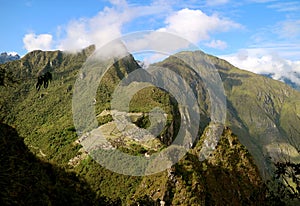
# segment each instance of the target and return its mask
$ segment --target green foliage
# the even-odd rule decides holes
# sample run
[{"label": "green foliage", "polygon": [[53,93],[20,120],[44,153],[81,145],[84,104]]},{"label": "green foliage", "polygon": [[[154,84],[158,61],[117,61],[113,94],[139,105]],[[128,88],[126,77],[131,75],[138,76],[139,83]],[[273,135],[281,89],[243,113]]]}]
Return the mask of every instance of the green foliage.
[{"label": "green foliage", "polygon": [[133,143],[129,145],[129,149],[128,147],[122,147],[122,146],[118,148],[121,151],[125,153],[127,153],[131,155],[144,155],[148,150],[141,145],[136,143]]},{"label": "green foliage", "polygon": [[146,129],[149,128],[149,127],[151,124],[149,117],[149,115],[143,115],[143,117],[138,119],[136,122],[134,122],[138,127]]},{"label": "green foliage", "polygon": [[91,158],[88,158],[75,168],[75,171],[81,176],[85,178],[85,179],[90,185],[93,191],[97,191],[97,196],[102,197],[100,196],[105,196],[114,201],[121,201],[122,205],[126,205],[126,201],[135,190],[135,189],[140,182],[141,177],[128,176],[112,172],[104,168],[97,163]]},{"label": "green foliage", "polygon": [[[265,200],[265,188],[262,180],[251,156],[247,154],[247,150],[239,142],[236,137],[230,130],[226,129],[222,135],[215,151],[207,159],[202,162],[198,160],[199,151],[202,146],[203,140],[207,138],[204,133],[198,145],[177,164],[174,167],[176,180],[179,181],[175,185],[174,197],[172,203],[179,205],[239,205],[241,204],[250,205],[263,204]],[[234,144],[230,144],[230,142],[235,142]]]},{"label": "green foliage", "polygon": [[[76,79],[78,78],[78,71],[88,55],[84,52],[77,54],[68,54],[57,51],[51,52],[34,51],[28,54],[19,61],[11,62],[1,66],[5,67],[5,71],[12,73],[12,77],[15,81],[10,83],[14,85],[1,88],[1,96],[6,97],[1,102],[1,117],[5,122],[15,126],[19,134],[23,137],[26,145],[34,155],[43,161],[49,162],[63,168],[67,168],[79,177],[84,179],[84,183],[78,183],[82,189],[82,193],[89,191],[89,186],[94,196],[89,201],[103,200],[107,204],[116,205],[125,204],[129,194],[134,193],[135,189],[139,183],[140,178],[132,177],[116,174],[105,169],[93,160],[89,158],[83,160],[75,168],[68,165],[70,159],[79,154],[80,145],[74,143],[78,137],[72,119],[72,89]],[[99,86],[95,108],[96,114],[99,114],[105,108],[109,108],[111,93],[118,82],[127,73],[139,67],[130,56],[122,61],[116,63],[108,72],[104,77],[104,82]],[[53,79],[47,89],[42,88],[38,93],[35,89],[36,79],[36,75],[49,65],[52,61],[52,68]],[[171,107],[165,92],[155,89],[159,94],[156,96],[150,97],[148,101],[142,102],[150,108],[156,106],[164,108],[169,112]],[[147,150],[142,146],[138,144],[131,144],[126,147],[120,149],[134,155],[143,155]],[[112,115],[97,117],[99,125],[112,121]],[[73,191],[65,191],[63,194],[72,196]],[[48,185],[48,181],[41,181],[40,186]],[[165,95],[163,102],[158,102],[159,97]],[[46,202],[51,201],[51,197],[44,196]],[[147,119],[145,117],[143,126],[147,126]],[[137,99],[143,97],[138,94],[133,98]],[[136,107],[141,107],[133,103],[132,110]],[[53,176],[60,175],[51,170]],[[35,170],[31,173],[38,173]],[[13,192],[17,188],[10,190]],[[19,202],[23,201],[21,197]],[[88,187],[84,187],[85,183]]]},{"label": "green foliage", "polygon": [[[6,124],[14,127],[18,134],[10,127],[1,124],[1,152],[0,187],[5,189],[0,192],[2,204],[39,205],[75,204],[114,205],[158,204],[163,198],[167,205],[255,205],[256,201],[260,203],[264,202],[265,189],[251,154],[260,168],[264,165],[270,166],[271,162],[265,164],[266,147],[272,140],[285,141],[288,137],[292,146],[299,145],[299,104],[300,94],[282,83],[237,69],[227,62],[200,52],[184,52],[183,55],[194,55],[197,63],[211,61],[220,73],[227,96],[227,125],[231,127],[236,136],[228,129],[225,130],[211,159],[199,163],[198,156],[205,134],[205,129],[210,120],[210,96],[201,79],[186,63],[173,56],[156,65],[167,67],[181,76],[192,88],[199,102],[201,122],[198,141],[194,149],[172,168],[173,172],[168,171],[144,177],[134,177],[114,173],[104,168],[87,155],[74,166],[68,165],[71,159],[83,153],[81,146],[75,142],[78,138],[73,122],[72,109],[72,97],[74,84],[78,77],[78,71],[95,48],[91,47],[76,54],[72,54],[55,51],[48,52],[32,51],[20,60],[0,65],[0,120]],[[129,112],[142,112],[142,116],[134,122],[138,127],[152,129],[148,113],[158,106],[167,114],[166,126],[160,134],[164,139],[157,151],[163,150],[177,134],[180,125],[180,116],[177,103],[172,95],[159,88],[150,86],[135,93],[129,104]],[[115,62],[103,77],[97,91],[95,106],[95,115],[100,126],[113,121],[112,115],[98,116],[105,109],[109,110],[113,92],[118,83],[131,72],[140,69],[130,54],[123,59]],[[129,141],[125,144],[118,145],[119,150],[132,155],[156,152],[145,144]],[[49,69],[54,77],[47,89],[42,88],[38,93],[35,88],[37,74]],[[157,142],[152,143],[157,147]],[[243,145],[247,146],[248,152]]]},{"label": "green foliage", "polygon": [[274,164],[275,168],[275,172],[272,178],[272,182],[271,180],[269,180],[267,182],[268,189],[267,194],[269,200],[270,198],[270,202],[276,202],[277,205],[296,205],[299,203],[300,199],[300,164],[298,163],[294,163],[290,160],[286,159],[283,161],[277,162]]},{"label": "green foliage", "polygon": [[0,122],[0,147],[1,151],[0,160],[1,164],[0,171],[0,187],[2,188],[0,192],[0,201],[1,205],[61,205],[65,204],[70,205],[107,205],[111,201],[102,197],[97,198],[95,194],[84,180],[80,178],[73,172],[67,171],[64,169],[40,160],[30,152],[21,139],[15,129]]},{"label": "green foliage", "polygon": [[97,117],[98,124],[101,125],[105,124],[112,121],[113,119],[114,118],[110,115],[104,115],[106,116],[101,116]]}]

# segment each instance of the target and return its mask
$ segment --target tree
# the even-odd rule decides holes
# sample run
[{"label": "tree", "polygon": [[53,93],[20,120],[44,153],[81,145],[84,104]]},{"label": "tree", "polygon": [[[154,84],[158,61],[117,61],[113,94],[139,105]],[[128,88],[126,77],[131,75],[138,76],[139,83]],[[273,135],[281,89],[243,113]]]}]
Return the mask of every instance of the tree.
[{"label": "tree", "polygon": [[[300,200],[300,163],[292,161],[290,157],[284,154],[283,148],[280,148],[280,153],[279,151],[280,156],[274,163],[274,167],[275,167],[273,176],[271,181],[267,181],[268,189],[268,194],[272,204],[278,205],[295,204],[299,204]],[[291,135],[288,137],[289,144],[293,146],[300,155],[300,145],[297,144],[296,137],[300,137],[300,132],[295,128],[293,128],[294,133],[290,132]]]}]

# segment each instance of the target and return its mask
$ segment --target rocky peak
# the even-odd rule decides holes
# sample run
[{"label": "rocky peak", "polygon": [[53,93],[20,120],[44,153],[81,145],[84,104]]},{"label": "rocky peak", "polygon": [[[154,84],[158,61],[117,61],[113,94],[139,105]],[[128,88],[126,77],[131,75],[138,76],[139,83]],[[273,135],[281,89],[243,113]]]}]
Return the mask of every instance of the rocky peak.
[{"label": "rocky peak", "polygon": [[0,54],[0,64],[1,64],[12,61],[20,59],[20,56],[17,54],[12,54],[5,52],[4,52]]}]

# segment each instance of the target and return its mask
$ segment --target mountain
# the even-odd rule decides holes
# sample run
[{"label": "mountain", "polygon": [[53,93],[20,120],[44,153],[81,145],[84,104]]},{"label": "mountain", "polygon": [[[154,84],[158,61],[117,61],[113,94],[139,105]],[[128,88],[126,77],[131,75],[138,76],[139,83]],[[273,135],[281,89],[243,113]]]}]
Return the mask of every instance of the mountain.
[{"label": "mountain", "polygon": [[[295,78],[299,80],[300,78],[300,74],[297,72],[293,72],[292,78],[284,77],[283,77],[279,80],[281,81],[288,85],[297,90],[300,90],[300,86],[299,83],[297,83],[291,79],[295,79]],[[267,77],[272,78],[274,74],[270,73],[268,74],[262,74],[262,75]]]},{"label": "mountain", "polygon": [[96,195],[82,178],[78,178],[74,172],[67,171],[63,168],[55,167],[57,166],[41,160],[32,153],[24,143],[23,138],[19,136],[16,129],[0,122],[0,141],[1,155],[0,184],[2,189],[0,193],[0,201],[1,205],[48,205],[48,203],[52,205],[60,205],[64,204],[71,205],[95,205],[97,201],[104,203],[99,205],[105,205],[109,204],[109,200],[106,198],[96,198]]},{"label": "mountain", "polygon": [[0,64],[1,64],[11,61],[19,60],[20,58],[21,57],[17,54],[9,54],[5,52],[4,52],[0,54]]},{"label": "mountain", "polygon": [[[192,55],[196,62],[200,62],[207,61],[214,65],[221,77],[225,92],[227,104],[227,114],[226,125],[230,127],[234,133],[238,135],[239,139],[257,160],[261,170],[265,170],[261,158],[263,157],[267,159],[270,155],[273,159],[277,155],[270,151],[273,147],[287,145],[295,147],[300,144],[299,133],[297,126],[300,122],[299,115],[299,105],[300,93],[282,82],[263,77],[247,71],[241,70],[231,65],[226,61],[198,51],[193,53],[187,52],[178,55]],[[178,61],[171,57],[159,64],[163,66],[172,65],[172,70],[184,72],[184,68],[188,68],[188,65],[171,63]],[[203,95],[204,88],[197,88],[198,93],[205,97],[208,95]],[[204,100],[206,103],[208,100]]]},{"label": "mountain", "polygon": [[[177,96],[162,88],[143,83],[144,87],[136,92],[129,103],[128,111],[115,111],[110,108],[115,88],[122,79],[121,88],[128,89],[123,91],[135,91],[136,80],[145,79],[149,82],[160,82],[162,76],[153,76],[150,70],[143,70],[131,54],[110,64],[108,70],[100,79],[82,68],[95,64],[92,57],[95,47],[91,46],[75,54],[58,51],[32,51],[21,59],[0,65],[0,95],[1,144],[2,149],[0,183],[2,188],[7,188],[0,194],[4,204],[14,203],[27,205],[32,203],[47,204],[63,203],[62,198],[73,204],[84,202],[88,205],[157,205],[161,204],[170,205],[283,205],[282,198],[271,193],[268,182],[276,171],[274,164],[283,158],[299,163],[299,137],[300,109],[299,105],[300,93],[283,83],[236,68],[225,61],[199,51],[178,53],[152,66],[166,67],[183,78],[190,85],[199,106],[200,125],[190,125],[190,130],[199,129],[196,140],[191,144],[190,139],[182,143],[186,149],[191,147],[183,157],[169,169],[144,176],[131,176],[126,174],[148,170],[142,163],[138,169],[126,159],[109,161],[111,167],[125,165],[123,174],[113,172],[101,165],[91,146],[95,145],[103,149],[103,155],[112,156],[111,151],[119,151],[137,157],[155,157],[156,153],[163,151],[180,152],[172,143],[180,132],[181,120],[195,118],[188,112],[181,116],[182,108]],[[225,125],[217,125],[212,120],[211,94],[199,75],[186,62],[182,61],[182,57],[190,59],[195,66],[205,67],[207,63],[214,65],[220,75],[226,95],[226,118]],[[86,120],[84,115],[73,118],[73,111],[77,105],[91,104],[96,117],[96,125],[90,133],[79,133],[75,118]],[[96,98],[82,98],[80,102],[75,97],[79,83],[100,82],[102,83],[96,88]],[[49,83],[47,88],[41,87],[39,91],[35,88],[39,78],[48,72],[52,74],[52,79],[43,79]],[[214,139],[219,140],[214,149],[203,162],[198,160],[203,150],[210,149]],[[99,131],[106,135],[108,142],[88,142]],[[122,131],[116,126],[121,123],[113,116],[131,120],[125,124]],[[124,92],[124,97],[119,102],[125,101],[131,93]],[[17,165],[21,165],[14,173],[8,172]],[[164,118],[164,122],[155,121],[156,117]],[[28,178],[25,174],[36,174],[34,178]],[[23,189],[33,185],[27,194]],[[297,199],[286,202],[296,204]],[[177,83],[170,75],[170,82]],[[32,194],[40,193],[39,199]],[[221,132],[216,134],[215,127]],[[22,185],[22,189],[18,189],[17,185]]]}]

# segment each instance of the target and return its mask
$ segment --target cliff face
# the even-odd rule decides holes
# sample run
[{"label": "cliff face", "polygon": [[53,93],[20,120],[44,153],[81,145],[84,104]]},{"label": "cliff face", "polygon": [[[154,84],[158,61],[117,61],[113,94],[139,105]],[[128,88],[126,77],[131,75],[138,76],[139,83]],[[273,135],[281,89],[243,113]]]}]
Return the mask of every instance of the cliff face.
[{"label": "cliff face", "polygon": [[[75,187],[80,187],[78,194],[93,193],[86,201],[100,200],[106,204],[126,205],[131,204],[152,205],[162,201],[169,205],[244,205],[264,205],[266,193],[261,174],[265,171],[272,173],[272,163],[268,162],[269,158],[281,155],[280,151],[298,162],[299,154],[290,154],[284,145],[290,144],[289,148],[299,144],[299,132],[296,126],[300,124],[299,114],[299,104],[300,94],[282,83],[235,68],[226,62],[198,51],[193,53],[187,52],[181,54],[193,56],[195,63],[207,60],[213,63],[220,74],[225,89],[227,105],[227,117],[225,125],[219,128],[224,132],[217,135],[210,130],[216,126],[211,124],[211,106],[210,97],[201,78],[183,62],[172,56],[156,65],[168,67],[186,80],[194,93],[199,105],[200,125],[190,125],[199,128],[198,135],[189,152],[172,168],[160,173],[142,177],[128,176],[111,172],[93,160],[79,143],[82,136],[78,136],[73,120],[72,103],[75,80],[83,78],[94,78],[80,72],[82,67],[95,48],[90,47],[76,54],[65,53],[60,51],[45,52],[41,51],[34,51],[26,55],[22,59],[0,65],[0,87],[0,119],[7,125],[11,125],[23,139],[17,140],[24,142],[21,151],[29,153],[35,162],[48,162],[52,178],[61,175],[52,165],[68,170],[66,176],[70,172],[78,177],[67,181]],[[134,88],[136,83],[128,84],[142,78],[152,78],[148,70],[142,70],[131,54],[115,62],[103,76],[96,93],[95,99],[91,99],[98,125],[107,136],[110,144],[109,149],[114,148],[131,155],[146,157],[167,148],[174,140],[179,130],[181,118],[190,118],[190,116],[181,116],[179,104],[169,92],[151,85],[140,90],[133,95],[129,105],[129,111],[123,112],[123,116],[131,120],[128,128],[137,132],[121,131],[110,132],[112,128],[117,129],[110,105],[115,87],[123,79],[129,77],[128,82],[123,82],[122,87]],[[37,76],[47,70],[53,77],[48,87],[36,91]],[[149,132],[154,134],[150,141],[140,141]],[[46,188],[52,185],[48,180],[39,183]],[[132,80],[129,74],[135,71],[141,71]],[[44,172],[34,171],[29,172],[40,174],[37,179],[41,180]],[[49,194],[44,202],[57,198]],[[64,190],[66,196],[73,194],[73,190]],[[163,118],[163,122],[153,121],[156,117]],[[10,171],[10,165],[5,163],[5,170]],[[23,194],[14,201],[23,201]],[[6,198],[14,198],[7,193],[3,193]],[[202,153],[209,150],[215,147],[212,153]],[[34,179],[26,179],[28,186]],[[278,145],[281,150],[274,149],[274,145]],[[10,191],[18,190],[14,186]],[[33,201],[35,197],[27,197]]]},{"label": "cliff face", "polygon": [[[299,136],[300,134],[297,128],[300,123],[299,114],[300,113],[299,106],[300,93],[282,82],[273,80],[259,75],[236,68],[224,60],[197,51],[193,53],[189,52],[182,52],[178,56],[191,56],[194,60],[195,65],[202,65],[205,67],[206,62],[213,66],[218,72],[222,80],[226,97],[226,125],[230,127],[239,138],[240,142],[249,150],[264,177],[268,176],[273,172],[269,170],[271,166],[269,161],[270,157],[274,160],[277,156],[281,156],[280,152],[276,153],[270,151],[270,146],[277,144],[279,148],[286,150],[284,143],[296,148],[300,143]],[[210,99],[205,83],[191,70],[187,64],[179,59],[175,57],[170,57],[157,65],[167,67],[184,77],[188,83],[193,89],[198,98],[200,108],[201,122],[204,127],[210,120],[206,118],[211,116]],[[298,162],[300,157],[297,153]]]}]

